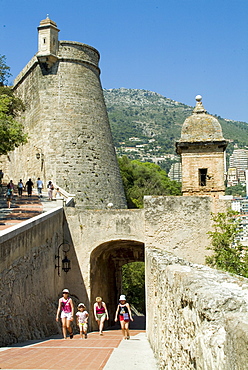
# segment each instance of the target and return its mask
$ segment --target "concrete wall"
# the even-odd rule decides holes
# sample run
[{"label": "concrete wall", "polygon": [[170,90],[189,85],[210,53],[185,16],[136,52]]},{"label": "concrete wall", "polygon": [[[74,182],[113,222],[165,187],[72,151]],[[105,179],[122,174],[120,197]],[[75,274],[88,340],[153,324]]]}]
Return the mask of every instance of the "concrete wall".
[{"label": "concrete wall", "polygon": [[189,369],[220,370],[242,370],[247,369],[248,357],[247,347],[248,343],[248,279],[237,277],[200,265],[191,264],[179,258],[160,250],[147,248],[146,253],[146,277],[147,299],[147,331],[149,340],[158,362],[160,369],[184,370]]},{"label": "concrete wall", "polygon": [[57,302],[62,289],[67,282],[65,274],[61,274],[60,278],[55,269],[55,254],[57,254],[57,247],[63,240],[63,209],[61,208],[51,212],[40,215],[0,233],[0,299],[1,303],[0,316],[0,346],[30,339],[34,339],[50,335],[58,332],[59,327],[55,320]]}]

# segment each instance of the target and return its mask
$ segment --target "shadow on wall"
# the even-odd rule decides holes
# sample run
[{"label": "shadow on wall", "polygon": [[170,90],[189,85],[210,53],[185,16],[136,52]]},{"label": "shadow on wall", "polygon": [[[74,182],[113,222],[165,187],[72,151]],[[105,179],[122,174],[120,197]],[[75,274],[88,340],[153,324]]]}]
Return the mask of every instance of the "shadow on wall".
[{"label": "shadow on wall", "polygon": [[109,312],[110,319],[108,324],[111,328],[115,327],[114,317],[119,297],[122,292],[122,266],[127,263],[138,261],[144,261],[144,243],[136,241],[124,240],[113,240],[102,244],[95,248],[91,254],[90,263],[90,275],[91,297],[91,305],[90,310],[92,321],[92,329],[97,330],[97,324],[93,319],[92,311],[95,300],[95,297],[100,296],[106,304]]}]

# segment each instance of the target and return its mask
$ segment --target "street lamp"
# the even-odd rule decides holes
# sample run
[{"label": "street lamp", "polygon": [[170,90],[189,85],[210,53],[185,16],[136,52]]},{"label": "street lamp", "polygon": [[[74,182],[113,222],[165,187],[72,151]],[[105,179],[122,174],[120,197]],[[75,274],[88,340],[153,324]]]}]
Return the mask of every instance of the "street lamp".
[{"label": "street lamp", "polygon": [[[66,274],[71,268],[70,261],[67,257],[67,253],[69,252],[70,248],[70,246],[68,242],[64,241],[63,240],[63,244],[62,242],[58,247],[58,251],[56,256],[55,254],[55,262],[57,258],[58,260],[58,264],[55,263],[55,269],[58,268],[58,276],[60,276],[60,267]],[[60,256],[60,250],[61,246],[63,246],[62,250],[64,254],[64,257],[61,262],[62,262],[62,267],[60,264],[60,258],[63,258],[61,257]]]}]

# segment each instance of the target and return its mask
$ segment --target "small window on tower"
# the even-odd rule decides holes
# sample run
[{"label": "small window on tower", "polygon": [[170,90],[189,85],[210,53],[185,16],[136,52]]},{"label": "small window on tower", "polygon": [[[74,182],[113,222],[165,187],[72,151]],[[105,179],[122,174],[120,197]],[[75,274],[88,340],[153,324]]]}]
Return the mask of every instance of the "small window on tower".
[{"label": "small window on tower", "polygon": [[202,186],[206,186],[207,174],[207,169],[205,168],[201,169],[199,169],[199,185]]},{"label": "small window on tower", "polygon": [[43,38],[43,43],[46,44],[46,38]]}]

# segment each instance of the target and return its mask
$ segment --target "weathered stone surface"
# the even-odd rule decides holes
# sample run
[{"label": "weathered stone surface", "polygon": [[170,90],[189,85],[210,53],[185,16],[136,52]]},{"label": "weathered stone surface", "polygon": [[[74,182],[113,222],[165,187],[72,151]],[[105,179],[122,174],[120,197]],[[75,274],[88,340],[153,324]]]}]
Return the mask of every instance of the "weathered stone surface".
[{"label": "weathered stone surface", "polygon": [[[75,194],[76,203],[87,209],[106,209],[108,203],[113,203],[113,208],[126,208],[126,201],[112,138],[105,104],[100,79],[100,71],[98,65],[100,56],[97,50],[90,46],[78,42],[60,41],[57,56],[57,60],[48,70],[45,63],[38,63],[39,53],[32,59],[15,80],[14,91],[24,101],[26,108],[24,119],[25,130],[28,134],[29,140],[28,144],[18,148],[8,156],[1,156],[0,164],[5,173],[16,183],[21,177],[25,183],[30,176],[34,182],[39,176],[46,184],[50,179],[67,192]],[[39,158],[35,157],[38,152]]]},{"label": "weathered stone surface", "polygon": [[[99,296],[103,297],[105,303],[107,304],[110,315],[110,323],[113,324],[114,315],[118,298],[121,293],[121,268],[123,264],[135,261],[144,261],[144,214],[143,210],[81,210],[77,208],[67,208],[65,210],[69,233],[74,247],[81,273],[91,305],[95,302],[95,297]],[[89,323],[96,329],[94,319]],[[89,313],[92,314],[91,308]],[[75,285],[78,281],[74,281]]]},{"label": "weathered stone surface", "polygon": [[63,277],[59,278],[54,268],[58,245],[63,239],[63,208],[48,215],[41,215],[27,221],[13,230],[9,229],[8,232],[0,232],[0,298],[1,302],[0,317],[0,346],[23,341],[29,339],[35,339],[53,334],[58,332],[58,326],[55,320],[57,302],[57,298],[65,284]]},{"label": "weathered stone surface", "polygon": [[205,256],[211,253],[205,249],[210,246],[210,241],[207,232],[211,230],[212,225],[211,216],[211,212],[224,212],[228,206],[229,202],[215,199],[209,196],[202,197],[196,196],[192,197],[162,196],[147,196],[144,198],[145,210],[145,239],[146,247],[154,246],[166,251],[171,252],[182,258],[195,263],[205,263]]},{"label": "weathered stone surface", "polygon": [[189,369],[219,370],[234,369],[246,369],[248,361],[247,345],[248,337],[247,325],[248,321],[248,280],[211,269],[205,266],[192,264],[170,254],[154,249],[146,248],[147,312],[147,327],[149,340],[162,369],[184,370]]}]

